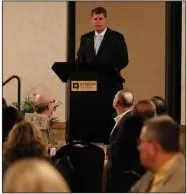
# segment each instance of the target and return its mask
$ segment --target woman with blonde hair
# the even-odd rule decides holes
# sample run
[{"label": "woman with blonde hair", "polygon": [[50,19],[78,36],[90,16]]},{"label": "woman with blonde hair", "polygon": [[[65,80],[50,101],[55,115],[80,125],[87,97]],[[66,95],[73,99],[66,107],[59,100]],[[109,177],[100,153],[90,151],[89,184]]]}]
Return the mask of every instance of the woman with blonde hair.
[{"label": "woman with blonde hair", "polygon": [[17,160],[22,158],[35,157],[46,158],[47,156],[46,146],[42,143],[42,140],[41,131],[38,129],[31,123],[27,121],[23,121],[13,126],[15,127],[9,132],[7,141],[4,142],[3,149],[3,165],[8,166]]},{"label": "woman with blonde hair", "polygon": [[48,162],[44,160],[40,159],[23,159],[16,162],[9,167],[5,175],[3,183],[3,192],[56,192],[70,192],[70,191],[64,179],[58,171]]}]

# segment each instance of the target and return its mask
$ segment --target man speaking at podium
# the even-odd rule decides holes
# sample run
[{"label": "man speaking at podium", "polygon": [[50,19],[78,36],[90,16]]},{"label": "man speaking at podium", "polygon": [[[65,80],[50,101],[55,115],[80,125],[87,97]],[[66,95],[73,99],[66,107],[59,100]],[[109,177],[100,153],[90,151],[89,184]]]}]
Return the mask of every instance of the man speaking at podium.
[{"label": "man speaking at podium", "polygon": [[94,64],[101,65],[109,65],[113,67],[120,73],[120,71],[128,65],[128,53],[126,44],[123,35],[120,33],[112,30],[107,27],[107,12],[105,8],[101,7],[96,7],[98,8],[94,8],[91,12],[91,22],[93,26],[94,30],[95,31],[93,31],[81,36],[80,47],[77,54],[78,56],[77,60],[78,64],[86,64],[90,65]]}]

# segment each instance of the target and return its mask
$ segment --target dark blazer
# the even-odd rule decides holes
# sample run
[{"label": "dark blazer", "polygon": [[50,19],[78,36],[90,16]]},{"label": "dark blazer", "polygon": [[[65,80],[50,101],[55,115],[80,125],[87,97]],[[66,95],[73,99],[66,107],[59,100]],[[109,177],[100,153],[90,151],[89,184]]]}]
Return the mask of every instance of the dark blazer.
[{"label": "dark blazer", "polygon": [[[145,170],[141,165],[138,149],[137,151],[137,144],[143,124],[144,123],[142,118],[132,115],[129,116],[125,116],[121,124],[121,128],[116,135],[116,137],[115,141],[113,141],[109,147],[108,168],[108,175],[107,192],[128,192],[133,184],[145,173]],[[131,172],[132,171],[137,173],[135,175],[129,172]]]},{"label": "dark blazer", "polygon": [[132,115],[133,111],[131,110],[125,114],[118,123],[116,127],[114,129],[111,135],[110,134],[109,143],[110,144],[114,141],[116,140],[116,136],[118,131],[123,130],[123,125],[125,124],[123,124],[125,121],[126,116],[128,116]]},{"label": "dark blazer", "polygon": [[79,64],[87,64],[92,65],[96,64],[101,65],[109,65],[114,67],[119,71],[128,65],[128,55],[127,46],[124,39],[124,36],[120,33],[107,28],[107,29],[102,42],[99,48],[97,55],[95,55],[94,46],[94,41],[95,31],[93,31],[81,36],[80,47],[77,54],[78,56],[77,60]]}]

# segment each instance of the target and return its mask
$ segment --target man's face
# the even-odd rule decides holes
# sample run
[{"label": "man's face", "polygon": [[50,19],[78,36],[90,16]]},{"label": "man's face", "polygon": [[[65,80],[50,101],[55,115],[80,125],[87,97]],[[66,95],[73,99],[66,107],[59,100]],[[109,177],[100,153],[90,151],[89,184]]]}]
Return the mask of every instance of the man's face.
[{"label": "man's face", "polygon": [[54,108],[54,100],[51,100],[49,104],[48,105],[49,115],[51,118]]},{"label": "man's face", "polygon": [[92,18],[91,19],[91,23],[95,31],[98,31],[96,32],[101,33],[103,30],[104,32],[104,30],[107,26],[107,20],[104,16],[103,14],[93,14]]},{"label": "man's face", "polygon": [[138,149],[140,153],[140,158],[142,165],[148,168],[150,168],[155,158],[156,153],[154,147],[153,143],[147,140],[146,136],[147,128],[145,125],[142,129],[140,137],[140,142],[138,146]]}]

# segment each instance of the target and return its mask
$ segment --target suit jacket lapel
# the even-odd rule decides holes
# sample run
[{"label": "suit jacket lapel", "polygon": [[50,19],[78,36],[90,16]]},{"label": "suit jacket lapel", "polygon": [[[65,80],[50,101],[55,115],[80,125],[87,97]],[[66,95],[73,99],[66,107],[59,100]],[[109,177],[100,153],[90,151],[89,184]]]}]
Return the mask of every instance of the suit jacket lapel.
[{"label": "suit jacket lapel", "polygon": [[110,34],[110,30],[108,27],[103,38],[103,41],[102,41],[97,54],[96,56],[98,56],[102,51],[102,50],[106,44],[109,40]]},{"label": "suit jacket lapel", "polygon": [[121,123],[119,122],[122,122],[123,118],[126,116],[131,114],[132,112],[132,110],[130,110],[130,111],[124,114],[122,118],[121,118],[117,124],[115,122],[115,124],[111,132],[110,136],[109,140],[110,138],[109,142],[115,139],[115,138],[117,131],[116,132],[117,128],[116,130],[117,126]]},{"label": "suit jacket lapel", "polygon": [[138,192],[144,193],[143,192],[145,193],[146,191],[146,193],[150,191],[152,184],[154,176],[152,172],[148,171],[142,178],[144,178],[144,182],[143,180],[138,188]]},{"label": "suit jacket lapel", "polygon": [[93,56],[94,58],[95,56],[94,43],[94,38],[95,32],[93,31],[91,35],[91,44],[92,42],[91,47],[91,53]]},{"label": "suit jacket lapel", "polygon": [[86,42],[86,46],[87,54],[88,54],[90,59],[94,59],[95,58],[94,43],[94,32],[95,34],[94,30],[93,33],[92,31],[88,37],[87,36]]}]

